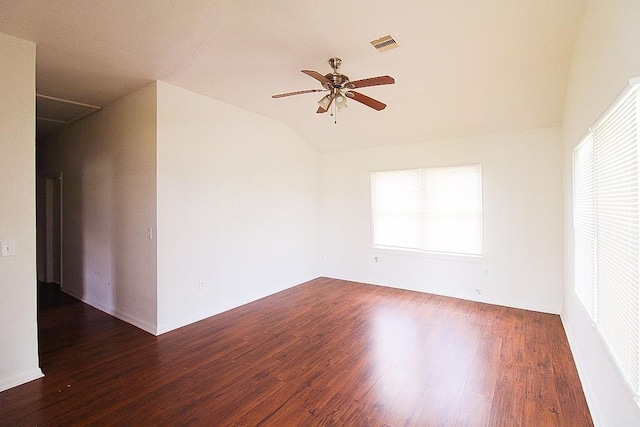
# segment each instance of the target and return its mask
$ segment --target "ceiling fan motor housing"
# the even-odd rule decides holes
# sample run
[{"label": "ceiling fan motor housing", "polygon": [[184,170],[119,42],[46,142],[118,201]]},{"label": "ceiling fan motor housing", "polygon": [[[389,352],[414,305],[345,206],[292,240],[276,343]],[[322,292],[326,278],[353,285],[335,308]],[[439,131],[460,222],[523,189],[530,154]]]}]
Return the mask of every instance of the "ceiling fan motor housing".
[{"label": "ceiling fan motor housing", "polygon": [[[342,74],[337,71],[343,61],[339,58],[335,57],[328,60],[328,61],[333,70],[333,72],[325,75],[325,78],[331,81],[334,89],[341,89],[344,84],[349,81],[348,76]],[[327,83],[327,88],[330,88]]]},{"label": "ceiling fan motor housing", "polygon": [[340,73],[335,72],[333,73],[329,73],[325,75],[325,79],[326,77],[332,83],[332,87],[336,89],[341,89],[345,83],[349,81],[349,77],[345,75]]}]

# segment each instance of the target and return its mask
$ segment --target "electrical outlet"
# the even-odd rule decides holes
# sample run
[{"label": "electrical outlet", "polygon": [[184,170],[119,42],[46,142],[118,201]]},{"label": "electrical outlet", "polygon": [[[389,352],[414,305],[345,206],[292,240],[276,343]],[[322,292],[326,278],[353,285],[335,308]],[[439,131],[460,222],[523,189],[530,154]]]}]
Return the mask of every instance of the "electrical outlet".
[{"label": "electrical outlet", "polygon": [[483,271],[485,277],[486,275],[486,277],[490,276],[490,272],[489,268],[485,268]]},{"label": "electrical outlet", "polygon": [[204,288],[204,281],[199,281],[199,288],[202,289]]}]

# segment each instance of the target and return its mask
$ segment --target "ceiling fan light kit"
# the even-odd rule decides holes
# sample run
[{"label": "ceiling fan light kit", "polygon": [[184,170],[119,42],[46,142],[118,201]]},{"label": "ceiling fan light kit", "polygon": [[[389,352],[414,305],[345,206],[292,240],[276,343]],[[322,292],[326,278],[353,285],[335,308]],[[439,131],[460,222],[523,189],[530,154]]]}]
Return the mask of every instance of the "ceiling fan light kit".
[{"label": "ceiling fan light kit", "polygon": [[318,100],[318,105],[323,109],[326,111],[329,106],[331,102],[331,96],[329,95],[323,96],[319,102]]},{"label": "ceiling fan light kit", "polygon": [[333,106],[332,116],[335,116],[337,112],[347,108],[347,97],[378,111],[385,109],[387,105],[351,89],[373,86],[394,84],[395,80],[389,76],[382,76],[352,81],[345,75],[337,71],[343,61],[339,58],[330,58],[328,62],[334,72],[323,75],[318,72],[310,70],[302,70],[302,72],[319,81],[324,89],[313,89],[297,91],[273,95],[272,98],[280,98],[295,95],[317,92],[322,92],[326,91],[329,92],[317,102],[319,106],[316,112],[320,114],[325,113]]}]

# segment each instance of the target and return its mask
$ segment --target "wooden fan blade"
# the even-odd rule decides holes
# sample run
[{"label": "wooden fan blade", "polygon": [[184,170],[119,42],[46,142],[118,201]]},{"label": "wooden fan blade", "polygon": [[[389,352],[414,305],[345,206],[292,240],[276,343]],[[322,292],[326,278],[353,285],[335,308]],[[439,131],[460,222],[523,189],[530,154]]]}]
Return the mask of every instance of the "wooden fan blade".
[{"label": "wooden fan blade", "polygon": [[380,76],[376,77],[364,79],[348,82],[345,85],[346,88],[350,89],[366,87],[370,86],[381,85],[394,84],[395,80],[389,76]]},{"label": "wooden fan blade", "polygon": [[320,106],[316,112],[318,114],[326,113],[329,109],[335,97],[336,96],[331,96],[331,98],[328,105],[327,104],[327,108],[325,109]]},{"label": "wooden fan blade", "polygon": [[309,90],[305,90],[292,92],[279,94],[273,95],[272,98],[280,98],[295,95],[310,93],[317,92],[321,92],[325,90],[323,89],[311,89]]},{"label": "wooden fan blade", "polygon": [[386,108],[386,104],[369,97],[360,93],[353,91],[347,91],[345,94],[346,96],[372,108],[378,111],[382,110]]},{"label": "wooden fan blade", "polygon": [[317,80],[321,82],[321,84],[325,87],[332,86],[332,82],[323,75],[315,71],[309,70],[300,70],[304,73]]}]

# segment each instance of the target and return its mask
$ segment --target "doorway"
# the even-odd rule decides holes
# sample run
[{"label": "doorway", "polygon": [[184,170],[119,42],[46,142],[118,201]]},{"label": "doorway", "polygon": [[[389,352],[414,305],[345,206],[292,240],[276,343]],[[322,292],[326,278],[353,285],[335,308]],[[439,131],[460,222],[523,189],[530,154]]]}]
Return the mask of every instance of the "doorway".
[{"label": "doorway", "polygon": [[62,235],[63,231],[62,222],[62,173],[56,173],[45,176],[45,282],[62,285]]}]

